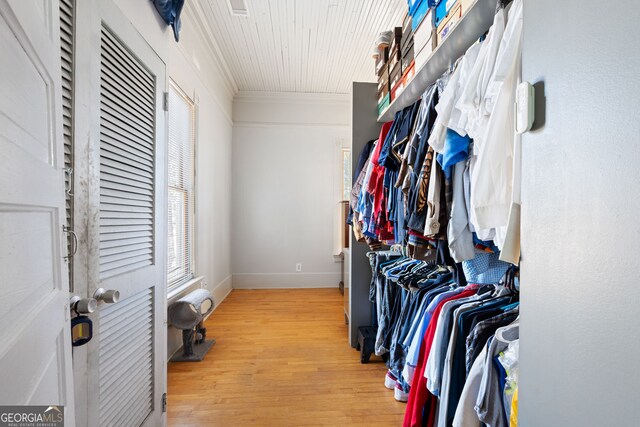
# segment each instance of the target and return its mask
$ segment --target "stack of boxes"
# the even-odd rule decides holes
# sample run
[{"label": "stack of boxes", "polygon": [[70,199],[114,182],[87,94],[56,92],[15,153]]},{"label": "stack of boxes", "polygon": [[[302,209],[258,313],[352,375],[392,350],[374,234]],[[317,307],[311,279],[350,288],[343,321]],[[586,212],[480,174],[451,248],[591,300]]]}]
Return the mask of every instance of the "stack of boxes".
[{"label": "stack of boxes", "polygon": [[463,15],[469,8],[473,4],[473,0],[440,0],[435,7],[434,21],[434,25],[437,30],[437,44],[440,44],[448,35],[460,20]]},{"label": "stack of boxes", "polygon": [[376,73],[378,77],[378,113],[380,114],[390,105],[390,87],[388,67],[389,59],[389,47],[385,47],[383,51],[381,51],[378,61],[376,64]]},{"label": "stack of boxes", "polygon": [[409,80],[413,77],[415,68],[413,67],[414,55],[413,32],[411,26],[411,20],[408,15],[403,22],[403,27],[395,27],[392,32],[391,44],[381,54],[376,65],[376,70],[378,77],[378,111],[380,115],[388,106],[402,91]]},{"label": "stack of boxes", "polygon": [[402,33],[401,47],[402,57],[402,73],[404,74],[409,67],[413,65],[414,57],[414,39],[412,23],[412,18],[408,13],[403,20]]},{"label": "stack of boxes", "polygon": [[390,46],[389,63],[389,78],[391,91],[390,100],[392,103],[395,98],[395,88],[402,76],[402,54],[401,50],[402,28],[400,27],[395,27],[393,31],[393,38]]},{"label": "stack of boxes", "polygon": [[400,52],[401,60],[400,77],[396,83],[392,85],[391,94],[391,99],[394,99],[399,96],[413,77],[415,73],[414,60],[414,43],[413,30],[411,24],[411,16],[407,14],[403,21],[403,25],[401,29],[401,37],[399,50]]},{"label": "stack of boxes", "polygon": [[[414,37],[415,67],[419,70],[427,61],[437,46],[437,39],[433,19],[433,0],[417,0],[413,11],[409,8],[409,15],[413,13],[412,20],[412,24]],[[443,0],[440,2],[445,2],[448,0]]]},{"label": "stack of boxes", "polygon": [[474,0],[408,0],[408,12],[403,21],[402,27],[396,27],[392,32],[392,38],[390,46],[381,51],[376,67],[376,71],[378,78],[378,111],[380,115],[405,88],[414,76],[416,71],[422,68],[438,45],[447,37],[469,7],[473,4]]}]

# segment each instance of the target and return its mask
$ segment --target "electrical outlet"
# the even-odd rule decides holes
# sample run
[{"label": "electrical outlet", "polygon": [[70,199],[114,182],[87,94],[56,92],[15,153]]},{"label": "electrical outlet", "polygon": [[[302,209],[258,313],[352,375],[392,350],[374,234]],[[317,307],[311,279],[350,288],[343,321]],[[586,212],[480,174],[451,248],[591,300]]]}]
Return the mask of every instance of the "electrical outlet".
[{"label": "electrical outlet", "polygon": [[297,263],[296,266],[296,272],[301,272],[302,270],[302,265],[301,263]]}]

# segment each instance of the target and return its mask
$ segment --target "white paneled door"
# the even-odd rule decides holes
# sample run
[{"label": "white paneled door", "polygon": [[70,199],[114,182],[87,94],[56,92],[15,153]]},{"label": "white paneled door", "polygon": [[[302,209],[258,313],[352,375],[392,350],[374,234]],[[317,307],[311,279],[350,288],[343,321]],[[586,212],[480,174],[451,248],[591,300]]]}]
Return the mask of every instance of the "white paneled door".
[{"label": "white paneled door", "polygon": [[66,254],[66,238],[63,232],[65,213],[64,163],[62,129],[60,59],[60,40],[58,18],[58,1],[44,1],[0,0],[0,9],[0,129],[0,405],[65,405],[66,425],[75,426],[69,307],[69,288],[67,268],[63,258]]},{"label": "white paneled door", "polygon": [[[87,106],[86,111],[76,110],[75,166],[74,219],[80,238],[79,256],[74,261],[75,272],[74,291],[84,297],[92,297],[97,289],[119,291],[119,302],[99,301],[97,310],[92,315],[94,338],[74,354],[78,422],[88,426],[160,426],[166,423],[162,403],[166,385],[166,154],[167,150],[163,102],[166,85],[165,64],[113,1],[76,0],[76,106]],[[80,117],[87,111],[88,121]]]}]

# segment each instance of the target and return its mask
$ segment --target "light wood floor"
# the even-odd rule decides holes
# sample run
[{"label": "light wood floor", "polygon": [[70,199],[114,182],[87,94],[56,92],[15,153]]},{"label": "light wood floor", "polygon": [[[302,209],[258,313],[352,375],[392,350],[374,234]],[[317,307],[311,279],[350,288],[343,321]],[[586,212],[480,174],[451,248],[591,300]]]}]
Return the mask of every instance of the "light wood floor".
[{"label": "light wood floor", "polygon": [[392,392],[384,387],[385,365],[375,356],[369,364],[361,364],[358,352],[348,345],[340,292],[336,289],[302,289],[298,290],[234,290],[207,321],[207,334],[218,341],[201,363],[170,363],[168,369],[168,425],[173,426],[225,426],[262,425],[285,426],[316,425],[364,425],[396,426],[402,423],[405,405],[394,400]]}]

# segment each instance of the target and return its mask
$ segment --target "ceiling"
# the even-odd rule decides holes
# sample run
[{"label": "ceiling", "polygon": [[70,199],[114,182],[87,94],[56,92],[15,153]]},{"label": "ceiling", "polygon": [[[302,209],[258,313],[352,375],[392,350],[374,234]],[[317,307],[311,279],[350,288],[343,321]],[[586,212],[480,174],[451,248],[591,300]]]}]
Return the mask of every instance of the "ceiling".
[{"label": "ceiling", "polygon": [[248,16],[232,16],[227,0],[193,0],[193,12],[203,20],[214,43],[218,46],[238,89],[244,91],[306,92],[329,93],[349,93],[352,81],[375,81],[374,64],[369,52],[379,32],[400,24],[407,8],[407,0],[247,0]]}]

